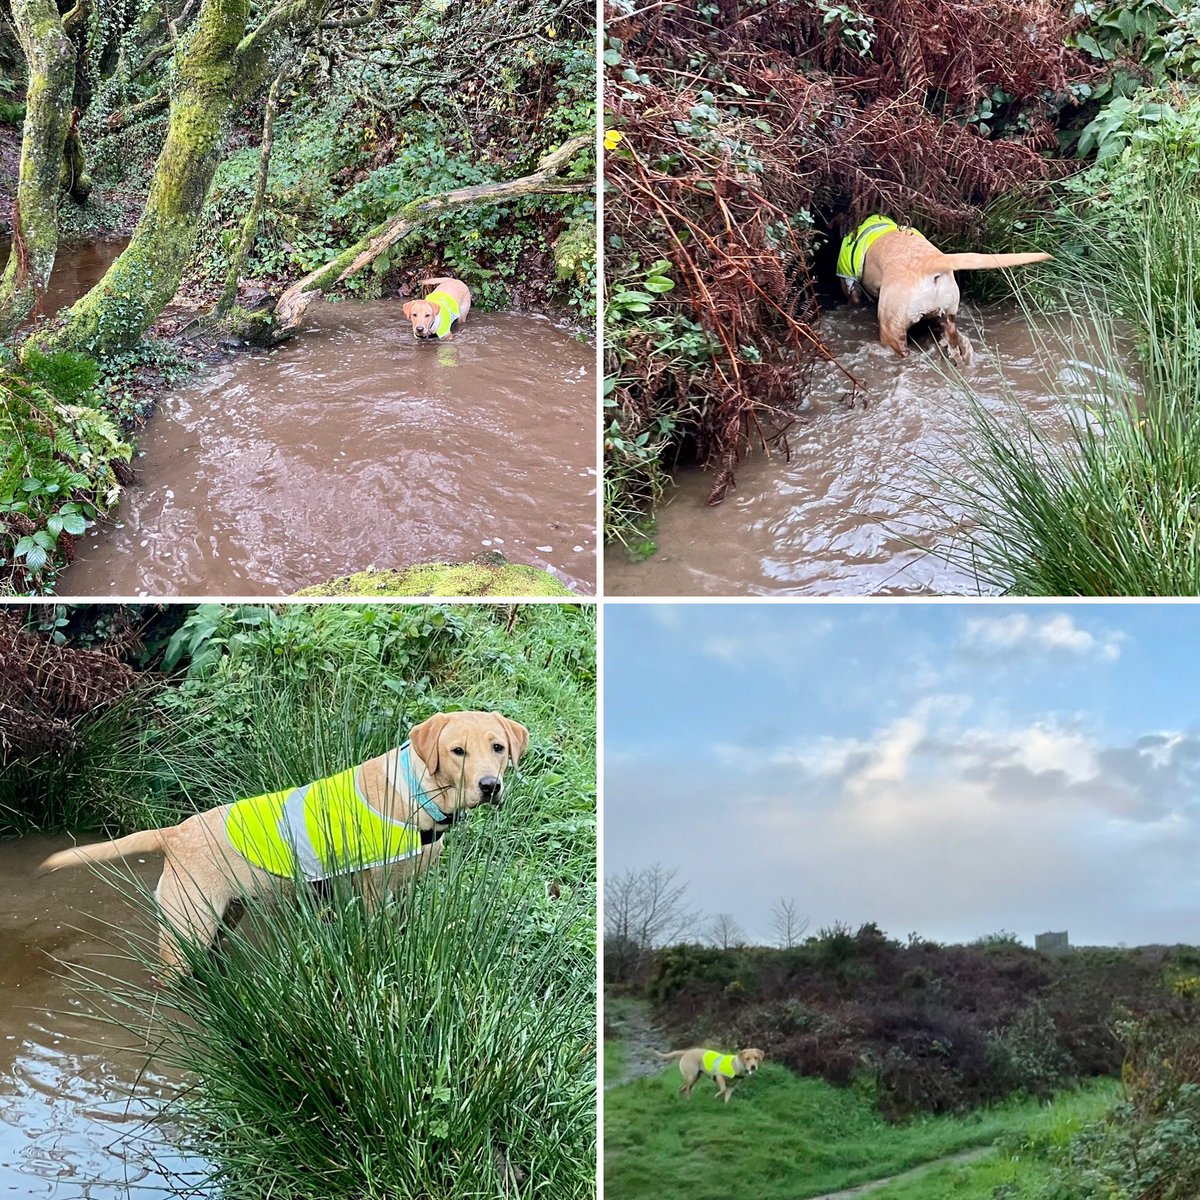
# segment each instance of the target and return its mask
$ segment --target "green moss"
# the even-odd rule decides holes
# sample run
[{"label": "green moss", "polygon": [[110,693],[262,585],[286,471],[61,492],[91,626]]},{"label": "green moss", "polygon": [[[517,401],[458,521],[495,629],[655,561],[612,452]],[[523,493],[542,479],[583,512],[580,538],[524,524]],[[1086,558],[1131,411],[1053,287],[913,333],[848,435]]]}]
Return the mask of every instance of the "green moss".
[{"label": "green moss", "polygon": [[583,215],[576,217],[553,243],[557,279],[562,280],[574,278],[583,281],[587,280],[590,267],[594,267],[596,259],[596,224],[589,216]]},{"label": "green moss", "polygon": [[359,596],[388,597],[429,596],[491,596],[512,597],[571,596],[571,592],[550,573],[537,568],[509,563],[496,556],[501,562],[479,561],[463,564],[429,563],[395,570],[367,571],[336,579],[298,591],[295,596]]}]

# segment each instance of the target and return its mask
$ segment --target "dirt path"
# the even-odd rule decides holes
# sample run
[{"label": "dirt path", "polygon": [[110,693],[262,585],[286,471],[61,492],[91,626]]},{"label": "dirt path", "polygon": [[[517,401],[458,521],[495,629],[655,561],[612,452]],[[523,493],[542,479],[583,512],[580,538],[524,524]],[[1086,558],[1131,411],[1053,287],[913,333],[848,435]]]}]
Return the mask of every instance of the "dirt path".
[{"label": "dirt path", "polygon": [[855,1200],[859,1197],[865,1196],[893,1183],[911,1180],[921,1176],[935,1168],[948,1165],[969,1163],[980,1159],[993,1152],[993,1147],[982,1147],[948,1156],[928,1162],[896,1175],[862,1184],[854,1187],[812,1198],[810,1200]]},{"label": "dirt path", "polygon": [[664,1033],[651,1023],[649,1006],[645,1002],[623,997],[620,1001],[607,1001],[605,1013],[606,1022],[626,1048],[624,1071],[619,1078],[605,1079],[605,1089],[658,1073],[663,1069],[663,1062],[656,1057],[655,1051],[665,1046]]}]

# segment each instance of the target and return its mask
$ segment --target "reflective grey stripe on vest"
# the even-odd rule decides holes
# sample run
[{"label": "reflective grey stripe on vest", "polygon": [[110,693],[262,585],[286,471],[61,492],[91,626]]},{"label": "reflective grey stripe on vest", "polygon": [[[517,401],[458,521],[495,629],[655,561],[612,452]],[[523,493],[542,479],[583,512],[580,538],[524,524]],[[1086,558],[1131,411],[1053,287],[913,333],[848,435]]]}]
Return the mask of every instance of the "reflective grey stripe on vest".
[{"label": "reflective grey stripe on vest", "polygon": [[326,877],[326,870],[315,850],[308,833],[305,815],[305,806],[307,794],[312,784],[293,789],[285,801],[279,818],[278,829],[283,842],[293,850],[297,870],[306,879],[314,882]]}]

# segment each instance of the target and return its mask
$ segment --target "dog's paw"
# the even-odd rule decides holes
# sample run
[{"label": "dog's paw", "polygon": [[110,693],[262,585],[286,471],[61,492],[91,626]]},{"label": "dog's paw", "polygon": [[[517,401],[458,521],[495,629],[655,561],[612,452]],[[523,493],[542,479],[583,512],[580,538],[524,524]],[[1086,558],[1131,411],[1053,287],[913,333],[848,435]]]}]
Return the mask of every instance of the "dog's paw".
[{"label": "dog's paw", "polygon": [[950,359],[961,369],[969,369],[974,363],[974,352],[970,341],[959,332],[956,346],[951,348]]}]

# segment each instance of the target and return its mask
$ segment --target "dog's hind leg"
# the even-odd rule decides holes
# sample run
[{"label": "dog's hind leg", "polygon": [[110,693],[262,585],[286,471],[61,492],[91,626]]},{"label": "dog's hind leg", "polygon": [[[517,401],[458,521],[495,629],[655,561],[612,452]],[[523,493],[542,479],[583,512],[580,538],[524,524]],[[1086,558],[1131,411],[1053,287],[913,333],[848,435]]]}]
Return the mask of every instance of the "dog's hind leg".
[{"label": "dog's hind leg", "polygon": [[971,367],[973,361],[973,349],[970,342],[957,327],[955,321],[955,314],[947,314],[942,318],[943,346],[950,360],[963,368]]},{"label": "dog's hind leg", "polygon": [[903,290],[885,283],[880,291],[877,307],[880,336],[880,343],[903,357],[908,357],[907,336],[912,323],[909,317],[907,300]]},{"label": "dog's hind leg", "polygon": [[187,975],[190,969],[183,943],[184,938],[200,947],[210,947],[215,941],[221,926],[227,905],[223,903],[218,908],[193,885],[190,879],[181,876],[175,864],[168,857],[156,891],[160,915],[159,949],[165,972],[175,975]]}]

